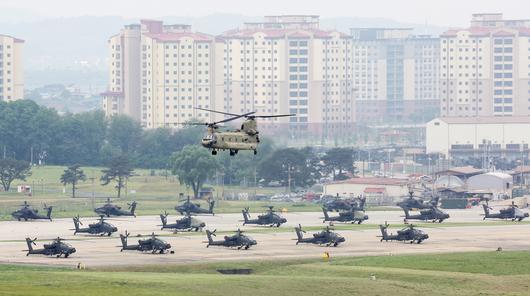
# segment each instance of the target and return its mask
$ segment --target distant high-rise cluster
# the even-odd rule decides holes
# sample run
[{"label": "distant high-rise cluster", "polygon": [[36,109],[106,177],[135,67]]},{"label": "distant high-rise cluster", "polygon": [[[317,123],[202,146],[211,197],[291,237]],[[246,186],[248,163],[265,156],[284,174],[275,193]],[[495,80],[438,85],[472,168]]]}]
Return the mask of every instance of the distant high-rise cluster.
[{"label": "distant high-rise cluster", "polygon": [[474,14],[469,28],[463,29],[451,29],[441,35],[441,54],[440,58],[441,70],[441,95],[441,116],[454,117],[515,116],[530,116],[530,20],[504,20],[501,14]]},{"label": "distant high-rise cluster", "polygon": [[280,124],[288,125],[291,131],[318,131],[322,133],[347,129],[355,123],[425,122],[440,114],[444,116],[493,116],[530,115],[530,20],[502,20],[502,14],[475,14],[468,29],[449,29],[439,37],[415,35],[407,28],[354,28],[347,34],[334,30],[324,30],[319,27],[319,17],[309,15],[267,16],[263,22],[248,23],[217,36],[194,32],[188,25],[164,25],[161,21],[143,20],[138,24],[126,25],[120,33],[109,39],[110,61],[109,89],[104,95],[104,109],[108,115],[127,114],[137,119],[147,128],[176,126],[192,119],[207,120],[222,119],[223,115],[213,114],[195,109],[195,107],[213,109],[236,114],[255,111],[259,114],[296,113],[297,117],[268,119],[263,122],[271,125]]},{"label": "distant high-rise cluster", "polygon": [[22,62],[22,48],[25,41],[10,36],[0,35],[0,101],[10,101],[22,99],[24,94],[24,86]]}]

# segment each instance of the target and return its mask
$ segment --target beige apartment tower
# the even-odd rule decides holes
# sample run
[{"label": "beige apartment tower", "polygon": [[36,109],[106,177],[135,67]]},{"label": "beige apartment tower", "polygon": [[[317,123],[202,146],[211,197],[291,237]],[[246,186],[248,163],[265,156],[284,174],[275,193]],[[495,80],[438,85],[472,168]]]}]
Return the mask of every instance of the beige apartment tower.
[{"label": "beige apartment tower", "polygon": [[461,29],[451,29],[442,34],[440,38],[441,54],[440,66],[441,90],[441,116],[446,117],[520,116],[530,116],[530,20],[504,20],[502,14],[474,14],[469,28]]},{"label": "beige apartment tower", "polygon": [[0,101],[8,101],[6,102],[23,99],[24,95],[24,82],[22,56],[24,41],[10,36],[0,35]]}]

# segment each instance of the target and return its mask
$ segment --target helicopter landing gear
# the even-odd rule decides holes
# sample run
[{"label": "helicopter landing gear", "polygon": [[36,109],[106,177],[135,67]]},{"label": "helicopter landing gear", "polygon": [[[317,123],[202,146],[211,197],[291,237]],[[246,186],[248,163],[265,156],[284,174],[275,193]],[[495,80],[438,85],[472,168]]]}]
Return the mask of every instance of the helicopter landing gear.
[{"label": "helicopter landing gear", "polygon": [[235,150],[231,149],[230,152],[230,156],[233,156],[237,154],[238,152],[238,150]]},{"label": "helicopter landing gear", "polygon": [[217,150],[212,150],[211,154],[213,155],[217,155]]},{"label": "helicopter landing gear", "polygon": [[254,155],[257,155],[257,150],[255,150],[253,151]]}]

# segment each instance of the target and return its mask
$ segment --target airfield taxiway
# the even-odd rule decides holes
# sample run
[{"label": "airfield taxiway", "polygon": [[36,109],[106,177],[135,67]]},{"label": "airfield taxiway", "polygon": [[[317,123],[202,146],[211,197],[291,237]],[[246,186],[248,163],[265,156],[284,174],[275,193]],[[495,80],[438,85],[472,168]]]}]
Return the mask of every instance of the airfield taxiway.
[{"label": "airfield taxiway", "polygon": [[[138,234],[147,235],[154,232],[172,245],[173,254],[156,255],[131,251],[120,252],[121,243],[117,232],[110,237],[102,237],[79,234],[74,237],[72,219],[57,219],[51,222],[47,221],[24,222],[12,221],[0,221],[0,263],[27,263],[76,266],[79,262],[88,267],[102,266],[195,263],[231,260],[316,258],[321,256],[324,251],[328,251],[332,256],[351,256],[457,252],[472,251],[492,251],[500,247],[504,250],[530,250],[530,224],[523,223],[483,222],[481,215],[483,209],[476,207],[471,209],[461,210],[447,210],[452,218],[441,224],[436,223],[425,230],[431,238],[420,245],[396,242],[380,242],[377,236],[381,234],[378,228],[344,224],[337,231],[346,238],[346,242],[335,249],[310,245],[295,245],[294,226],[300,224],[304,227],[325,226],[322,222],[323,213],[285,213],[288,222],[275,231],[262,231],[256,230],[268,227],[242,226],[242,214],[221,214],[213,216],[197,216],[206,223],[209,230],[217,229],[219,239],[238,228],[249,231],[249,235],[258,241],[258,245],[248,250],[237,250],[215,247],[205,248],[206,233],[182,233],[174,234],[170,231],[161,231],[159,216],[119,217],[113,218],[109,221],[118,227],[120,233],[127,230],[131,235],[129,239],[130,244],[136,243]],[[37,246],[58,236],[67,239],[78,251],[68,259],[40,256],[27,256],[23,250],[27,249],[25,237],[38,238]],[[389,228],[391,233],[402,227],[402,211],[368,211],[369,219],[366,224],[382,224],[386,222],[394,226]],[[85,226],[96,221],[95,217],[80,218]],[[179,215],[169,215],[168,222],[176,219]],[[313,231],[307,231],[310,236]]]}]

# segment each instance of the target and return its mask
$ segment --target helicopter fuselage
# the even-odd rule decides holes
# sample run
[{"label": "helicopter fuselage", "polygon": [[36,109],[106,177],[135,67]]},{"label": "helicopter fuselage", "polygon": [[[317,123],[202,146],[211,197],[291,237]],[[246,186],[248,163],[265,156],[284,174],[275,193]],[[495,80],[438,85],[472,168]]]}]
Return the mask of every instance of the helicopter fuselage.
[{"label": "helicopter fuselage", "polygon": [[249,150],[256,151],[259,142],[259,138],[257,134],[251,135],[244,131],[238,130],[234,131],[210,131],[206,137],[202,139],[201,143],[203,147],[207,148],[212,150],[212,154],[215,155],[218,150],[229,150],[233,156],[235,154],[240,150]]}]

